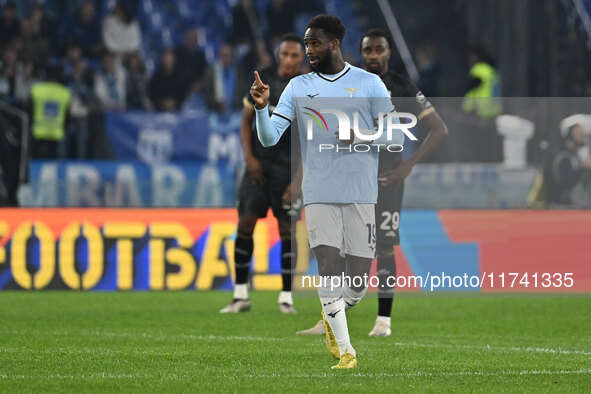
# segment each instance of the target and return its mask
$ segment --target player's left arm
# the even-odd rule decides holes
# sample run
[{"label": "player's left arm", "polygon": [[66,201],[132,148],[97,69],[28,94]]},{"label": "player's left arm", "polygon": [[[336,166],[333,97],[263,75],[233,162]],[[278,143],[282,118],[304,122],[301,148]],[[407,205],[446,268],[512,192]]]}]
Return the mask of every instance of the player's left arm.
[{"label": "player's left arm", "polygon": [[386,178],[381,182],[384,187],[394,182],[403,180],[410,175],[414,166],[435,149],[447,135],[448,131],[447,127],[434,108],[417,89],[417,101],[421,101],[418,106],[423,110],[418,114],[417,119],[428,128],[429,132],[424,140],[410,158],[393,169],[380,174],[379,178]]}]

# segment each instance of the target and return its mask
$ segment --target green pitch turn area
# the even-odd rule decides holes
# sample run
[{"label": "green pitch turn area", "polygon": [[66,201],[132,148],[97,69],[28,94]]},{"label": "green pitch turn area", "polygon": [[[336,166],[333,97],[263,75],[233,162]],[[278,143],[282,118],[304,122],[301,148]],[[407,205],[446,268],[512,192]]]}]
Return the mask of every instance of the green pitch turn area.
[{"label": "green pitch turn area", "polygon": [[271,392],[445,391],[587,391],[591,386],[591,296],[529,295],[402,295],[395,300],[391,337],[368,338],[375,319],[378,300],[368,297],[348,314],[352,342],[358,353],[359,369],[334,371],[329,368],[336,363],[325,350],[324,337],[299,337],[295,332],[313,325],[319,318],[320,307],[317,298],[295,298],[298,315],[282,315],[277,311],[277,293],[252,292],[252,311],[237,315],[221,315],[217,312],[231,300],[231,294],[222,292],[130,292],[109,293],[42,292],[0,292],[0,392],[112,391],[139,392]]}]

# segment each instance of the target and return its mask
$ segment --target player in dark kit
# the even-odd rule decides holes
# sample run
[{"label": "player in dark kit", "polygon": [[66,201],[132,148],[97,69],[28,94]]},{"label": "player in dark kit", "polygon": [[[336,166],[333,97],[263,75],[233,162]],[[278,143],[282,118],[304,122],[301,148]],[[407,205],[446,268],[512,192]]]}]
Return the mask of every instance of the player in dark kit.
[{"label": "player in dark kit", "polygon": [[[393,278],[396,274],[396,264],[394,254],[394,245],[399,245],[399,224],[405,178],[411,173],[413,167],[439,144],[447,134],[447,128],[431,104],[419,90],[412,81],[388,69],[388,62],[391,55],[392,41],[391,37],[381,30],[375,29],[364,34],[360,42],[360,50],[363,60],[363,69],[380,76],[393,99],[393,103],[397,112],[413,113],[430,131],[419,147],[407,161],[402,161],[402,153],[381,152],[379,158],[379,180],[378,199],[375,209],[377,232],[376,253],[379,282],[378,293],[378,316],[374,327],[368,335],[372,336],[387,336],[391,335],[390,320],[394,294]],[[299,331],[299,335],[323,334],[325,330],[320,320],[315,326],[307,330]]]},{"label": "player in dark kit", "polygon": [[377,269],[380,285],[378,289],[378,316],[374,327],[369,336],[387,336],[391,335],[390,320],[394,294],[394,283],[388,284],[388,277],[396,277],[396,265],[393,246],[400,244],[399,227],[404,185],[404,180],[411,172],[413,167],[439,144],[447,134],[447,128],[433,107],[412,81],[388,69],[388,62],[391,55],[392,45],[392,38],[380,30],[370,30],[361,38],[360,49],[363,60],[363,68],[380,76],[393,98],[396,111],[412,113],[430,130],[425,139],[407,161],[403,161],[401,153],[381,152],[379,160],[379,183],[378,202],[375,209],[377,232],[377,243],[376,247]]},{"label": "player in dark kit", "polygon": [[[254,101],[249,93],[243,99],[244,106],[241,133],[242,144],[246,165],[246,170],[239,189],[238,202],[239,221],[235,245],[235,272],[236,276],[233,301],[219,312],[224,313],[234,313],[251,310],[247,286],[250,264],[254,247],[253,234],[257,219],[266,217],[269,207],[277,219],[281,240],[281,256],[282,288],[279,298],[279,308],[282,313],[295,313],[291,291],[292,281],[292,263],[297,249],[294,244],[292,252],[292,237],[295,241],[295,229],[291,224],[296,222],[300,214],[298,201],[291,201],[298,196],[301,185],[301,170],[293,171],[298,165],[291,164],[300,162],[299,157],[292,157],[291,148],[291,129],[286,130],[279,142],[274,147],[264,148],[257,137],[254,121],[255,116]],[[293,34],[287,34],[281,38],[278,53],[278,66],[268,68],[259,72],[260,76],[272,87],[268,110],[272,112],[279,101],[280,95],[291,79],[299,74],[299,69],[304,58],[304,43],[301,37]]]}]

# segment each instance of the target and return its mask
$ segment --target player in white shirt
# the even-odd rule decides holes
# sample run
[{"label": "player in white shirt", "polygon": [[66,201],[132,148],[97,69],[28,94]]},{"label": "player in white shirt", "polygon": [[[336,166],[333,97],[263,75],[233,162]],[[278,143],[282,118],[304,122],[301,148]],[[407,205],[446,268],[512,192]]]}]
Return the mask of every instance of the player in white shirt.
[{"label": "player in white shirt", "polygon": [[[344,62],[341,52],[341,43],[346,31],[339,18],[329,15],[318,15],[309,22],[304,38],[306,50],[313,72],[293,78],[283,92],[274,112],[270,117],[266,106],[270,89],[255,71],[255,79],[250,92],[255,102],[257,131],[259,139],[264,146],[274,146],[294,119],[298,121],[303,171],[302,191],[304,199],[309,243],[317,258],[320,277],[339,277],[343,274],[350,278],[368,275],[375,252],[376,232],[374,206],[377,201],[378,148],[367,151],[347,151],[346,147],[360,142],[359,138],[349,136],[338,141],[333,134],[340,124],[336,116],[328,116],[326,111],[336,107],[345,112],[351,120],[355,111],[360,130],[373,130],[376,124],[383,130],[387,115],[394,110],[388,91],[379,77]],[[357,364],[356,353],[350,341],[345,311],[357,304],[366,292],[366,283],[342,283],[338,286],[325,285],[318,288],[326,331],[328,349],[340,363],[332,368],[355,368]],[[402,144],[404,136],[399,129],[392,133],[384,133],[369,144]],[[319,126],[310,139],[309,118],[314,118]],[[337,145],[342,149],[322,150],[321,146]]]}]

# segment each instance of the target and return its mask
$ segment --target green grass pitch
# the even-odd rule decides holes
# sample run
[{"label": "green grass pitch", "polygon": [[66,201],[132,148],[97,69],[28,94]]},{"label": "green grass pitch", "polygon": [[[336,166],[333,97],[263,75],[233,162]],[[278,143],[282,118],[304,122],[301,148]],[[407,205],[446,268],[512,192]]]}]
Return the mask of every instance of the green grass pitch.
[{"label": "green grass pitch", "polygon": [[370,338],[366,336],[374,324],[377,300],[367,297],[348,314],[352,342],[358,351],[359,369],[335,371],[329,368],[335,363],[325,349],[323,337],[298,337],[294,331],[312,326],[319,318],[319,301],[313,298],[296,298],[297,315],[285,316],[277,312],[276,293],[252,292],[253,311],[237,315],[221,315],[217,312],[231,299],[228,292],[127,292],[111,293],[89,292],[0,292],[0,392],[80,392],[113,391],[136,392],[267,392],[484,391],[503,391],[534,392],[562,391],[589,392],[591,388],[591,296],[529,295],[401,295],[396,298],[393,319],[393,336],[386,338]]}]

